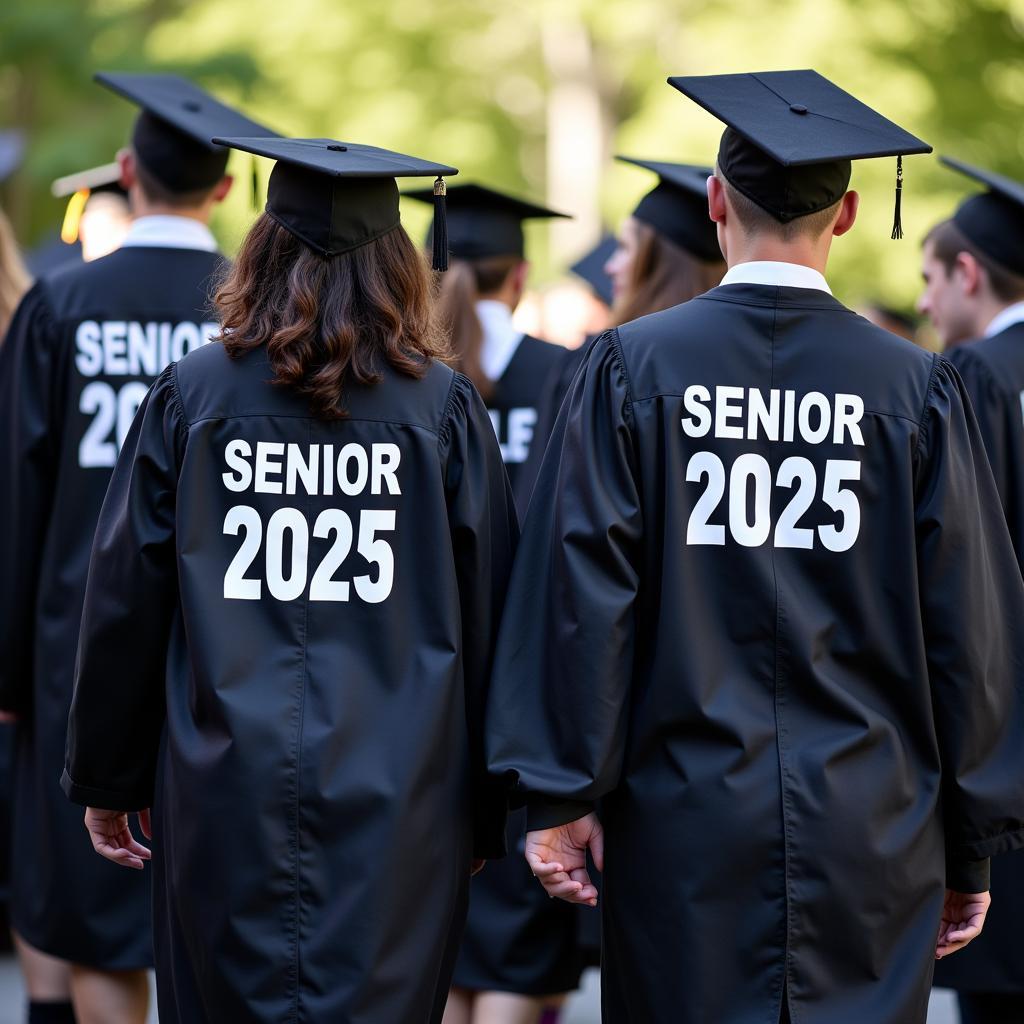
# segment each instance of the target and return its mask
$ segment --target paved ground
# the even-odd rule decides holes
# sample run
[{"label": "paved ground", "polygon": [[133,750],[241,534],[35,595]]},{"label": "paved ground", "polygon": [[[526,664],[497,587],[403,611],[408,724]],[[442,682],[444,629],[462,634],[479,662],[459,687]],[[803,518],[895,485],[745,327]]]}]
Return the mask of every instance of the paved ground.
[{"label": "paved ground", "polygon": [[[23,996],[19,978],[13,960],[5,957],[0,959],[0,1024],[23,1024],[24,1018]],[[598,980],[596,970],[585,975],[583,988],[567,1008],[563,1024],[599,1024],[598,995]],[[932,1011],[929,1016],[928,1024],[957,1024],[957,1015],[952,1001],[948,993],[939,993],[932,999]],[[157,1024],[155,1012],[151,1016],[150,1024]]]}]

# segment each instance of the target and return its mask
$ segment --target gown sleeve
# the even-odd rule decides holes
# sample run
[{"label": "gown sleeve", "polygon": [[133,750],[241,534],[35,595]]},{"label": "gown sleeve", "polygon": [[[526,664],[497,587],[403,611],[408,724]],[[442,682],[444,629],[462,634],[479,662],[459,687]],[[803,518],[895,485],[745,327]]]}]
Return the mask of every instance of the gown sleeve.
[{"label": "gown sleeve", "polygon": [[[953,349],[948,358],[959,374],[972,406],[1004,508],[1008,497],[1005,492],[1006,482],[1012,478],[1013,448],[1009,434],[1010,422],[1007,412],[1005,395],[985,363],[972,351],[970,345],[963,345]],[[1013,412],[1019,421],[1021,414],[1019,399]]]},{"label": "gown sleeve", "polygon": [[488,715],[489,769],[514,783],[516,800],[528,803],[528,828],[545,828],[577,819],[618,784],[623,762],[627,703],[634,659],[634,609],[639,583],[638,563],[642,521],[628,382],[616,332],[606,333],[593,345],[559,413],[537,481],[515,565],[500,636]]},{"label": "gown sleeve", "polygon": [[175,368],[173,364],[156,380],[139,410],[116,463],[95,534],[80,632],[74,694],[69,719],[66,762],[62,783],[66,795],[75,803],[112,810],[133,811],[151,807],[158,749],[165,716],[165,675],[169,632],[178,599],[175,544],[175,515],[179,469],[188,430],[175,385]]},{"label": "gown sleeve", "polygon": [[474,857],[495,858],[505,854],[506,799],[501,783],[488,778],[484,753],[484,722],[499,625],[518,535],[518,523],[512,492],[487,410],[469,380],[457,373],[453,383],[439,440],[447,500],[447,511],[459,596],[466,711],[470,751],[473,797]]},{"label": "gown sleeve", "polygon": [[986,858],[1024,846],[1024,640],[1024,586],[1007,529],[980,430],[961,379],[948,360],[937,358],[921,425],[916,456],[916,529],[920,595],[935,722],[941,759],[947,855],[947,885],[960,891],[977,891],[987,872]]},{"label": "gown sleeve", "polygon": [[36,639],[34,628],[38,577],[52,505],[61,431],[58,379],[59,354],[57,328],[42,285],[37,283],[21,300],[0,348],[0,623],[0,710],[27,712],[32,700],[33,655]]}]

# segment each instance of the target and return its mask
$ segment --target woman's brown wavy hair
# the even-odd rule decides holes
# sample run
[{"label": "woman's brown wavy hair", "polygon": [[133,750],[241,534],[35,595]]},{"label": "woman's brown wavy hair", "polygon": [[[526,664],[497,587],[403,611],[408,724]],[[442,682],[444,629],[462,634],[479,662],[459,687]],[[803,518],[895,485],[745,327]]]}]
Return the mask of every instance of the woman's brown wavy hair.
[{"label": "woman's brown wavy hair", "polygon": [[322,257],[264,213],[250,230],[233,265],[228,268],[214,299],[222,324],[221,340],[232,358],[265,345],[276,383],[293,389],[308,399],[313,414],[323,419],[344,418],[343,393],[345,385],[377,383],[386,364],[405,376],[420,378],[433,358],[445,358],[448,346],[435,318],[431,275],[424,258],[401,226],[364,246],[333,258]]},{"label": "woman's brown wavy hair", "polygon": [[615,302],[613,309],[614,324],[619,325],[649,314],[686,302],[718,285],[727,270],[724,260],[703,261],[670,240],[646,223],[636,220],[634,224],[637,237],[637,248],[626,292]]}]

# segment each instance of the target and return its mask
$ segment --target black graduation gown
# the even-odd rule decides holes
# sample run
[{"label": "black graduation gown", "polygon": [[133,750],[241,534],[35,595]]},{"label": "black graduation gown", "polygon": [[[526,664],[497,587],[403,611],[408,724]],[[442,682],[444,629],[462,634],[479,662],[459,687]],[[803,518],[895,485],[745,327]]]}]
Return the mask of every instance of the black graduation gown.
[{"label": "black graduation gown", "polygon": [[525,334],[501,377],[494,383],[493,390],[487,401],[487,407],[499,444],[520,513],[525,514],[531,492],[523,472],[532,450],[538,445],[543,452],[552,423],[547,424],[546,432],[538,429],[538,406],[546,384],[556,373],[565,355],[562,347]]},{"label": "black graduation gown", "polygon": [[148,388],[167,363],[217,333],[208,302],[212,276],[223,261],[219,255],[196,249],[125,248],[92,263],[72,265],[38,282],[22,301],[0,352],[0,618],[0,706],[17,707],[24,715],[18,730],[12,875],[14,927],[35,947],[68,960],[105,969],[138,968],[152,963],[148,877],[129,873],[97,857],[82,823],[82,813],[65,799],[59,787],[80,617],[93,532],[119,447]]},{"label": "black graduation gown", "polygon": [[491,771],[516,773],[535,828],[575,819],[601,797],[606,836],[603,908],[604,1018],[619,1024],[776,1024],[786,987],[794,1020],[804,1024],[912,1024],[925,1021],[944,886],[977,884],[975,861],[1024,844],[1024,713],[1018,683],[1024,659],[1024,593],[977,425],[951,364],[868,324],[822,291],[732,284],[602,336],[595,344],[560,413],[526,521],[503,619],[487,721]]},{"label": "black graduation gown", "polygon": [[86,595],[64,785],[71,799],[104,807],[154,807],[154,926],[161,1024],[308,1021],[355,1024],[440,1021],[464,918],[471,857],[503,853],[505,807],[484,791],[482,719],[498,623],[517,532],[513,501],[486,411],[468,380],[435,363],[420,382],[386,371],[380,385],[347,391],[348,419],[327,422],[310,417],[305,399],[275,385],[262,349],[233,362],[217,343],[170,367],[151,390],[121,454],[99,522]]},{"label": "black graduation gown", "polygon": [[[1024,567],[1024,323],[1018,323],[991,337],[954,349],[948,357],[959,371],[977,417],[1019,563]],[[996,858],[992,865],[992,904],[982,935],[965,950],[936,964],[935,984],[965,991],[1024,993],[1024,942],[1021,931],[1024,914],[1024,852]]]},{"label": "black graduation gown", "polygon": [[[473,879],[467,924],[453,979],[455,986],[475,991],[500,991],[532,996],[565,993],[577,987],[583,965],[572,907],[547,898],[534,879],[524,859],[525,812],[520,810],[509,814],[507,837],[509,856]],[[565,349],[526,334],[520,342],[504,373],[495,383],[487,405],[521,516],[525,513],[533,483],[523,475],[532,451],[545,446],[552,422],[543,434],[537,430],[539,399],[564,358]]]}]

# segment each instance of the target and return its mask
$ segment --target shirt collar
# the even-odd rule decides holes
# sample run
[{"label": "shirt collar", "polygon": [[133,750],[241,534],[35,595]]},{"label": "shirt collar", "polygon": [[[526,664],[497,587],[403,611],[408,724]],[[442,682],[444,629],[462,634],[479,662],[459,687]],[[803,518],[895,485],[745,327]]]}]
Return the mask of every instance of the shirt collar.
[{"label": "shirt collar", "polygon": [[475,309],[481,325],[483,336],[481,359],[481,367],[488,380],[497,381],[503,375],[524,336],[514,325],[511,311],[505,303],[495,300],[480,300],[475,303]]},{"label": "shirt collar", "polygon": [[131,224],[121,247],[150,247],[188,249],[210,252],[217,252],[218,248],[216,240],[206,225],[192,218],[173,215],[150,215],[137,218]]},{"label": "shirt collar", "polygon": [[984,333],[983,337],[990,337],[1001,332],[1018,323],[1024,322],[1024,301],[1010,305],[1002,310],[989,324]]},{"label": "shirt collar", "polygon": [[832,294],[827,281],[821,273],[807,266],[777,261],[752,261],[735,265],[728,270],[721,282],[722,286],[733,284],[752,284],[791,287],[819,290]]}]

